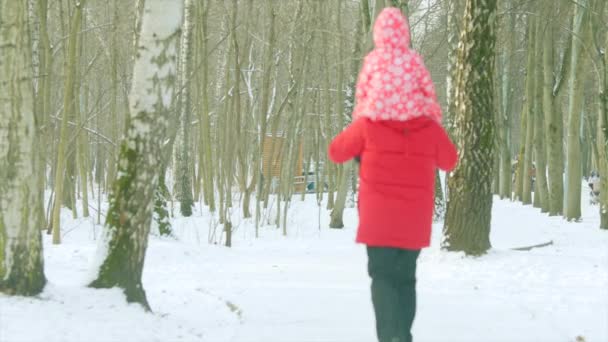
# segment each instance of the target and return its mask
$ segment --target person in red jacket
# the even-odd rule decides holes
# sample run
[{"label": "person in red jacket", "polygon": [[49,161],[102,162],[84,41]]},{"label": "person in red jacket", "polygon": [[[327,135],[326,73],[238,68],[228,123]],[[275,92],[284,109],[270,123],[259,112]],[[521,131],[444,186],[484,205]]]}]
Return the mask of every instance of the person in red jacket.
[{"label": "person in red jacket", "polygon": [[360,158],[359,223],[356,241],[367,246],[369,275],[372,279],[372,297],[376,318],[376,330],[380,341],[407,342],[412,340],[411,329],[416,307],[415,276],[417,259],[421,249],[429,246],[434,206],[435,173],[437,168],[450,172],[457,164],[457,150],[441,125],[441,112],[431,78],[419,55],[409,48],[410,38],[407,20],[398,8],[386,8],[378,15],[373,32],[375,49],[366,56],[357,83],[355,108],[353,112],[353,122],[330,143],[328,154],[334,163],[343,163],[355,158]]}]

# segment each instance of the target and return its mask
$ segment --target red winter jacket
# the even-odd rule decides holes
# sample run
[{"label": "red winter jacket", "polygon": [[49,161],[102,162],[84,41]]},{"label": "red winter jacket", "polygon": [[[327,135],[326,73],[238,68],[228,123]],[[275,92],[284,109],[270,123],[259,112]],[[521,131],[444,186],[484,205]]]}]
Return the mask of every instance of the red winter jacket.
[{"label": "red winter jacket", "polygon": [[455,167],[457,160],[457,152],[444,130],[435,120],[425,117],[421,117],[407,121],[372,121],[367,118],[357,119],[334,139],[329,147],[329,156],[332,161],[338,163],[346,162],[356,156],[361,156],[359,200],[359,225],[357,241],[370,246],[410,249],[419,249],[429,246],[432,221],[434,209],[434,185],[436,168],[449,171]]}]

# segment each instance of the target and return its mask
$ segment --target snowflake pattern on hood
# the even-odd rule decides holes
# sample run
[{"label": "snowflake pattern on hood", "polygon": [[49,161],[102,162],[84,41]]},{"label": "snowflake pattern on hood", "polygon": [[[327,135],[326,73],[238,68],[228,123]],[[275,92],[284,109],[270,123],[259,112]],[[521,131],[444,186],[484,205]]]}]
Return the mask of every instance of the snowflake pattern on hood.
[{"label": "snowflake pattern on hood", "polygon": [[406,121],[423,116],[428,117],[440,123],[442,115],[430,74],[424,65],[421,56],[410,48],[410,34],[407,20],[398,8],[390,7],[384,9],[377,18],[373,30],[373,36],[375,48],[365,57],[356,88],[356,105],[352,115],[354,120],[365,116],[373,121]]}]

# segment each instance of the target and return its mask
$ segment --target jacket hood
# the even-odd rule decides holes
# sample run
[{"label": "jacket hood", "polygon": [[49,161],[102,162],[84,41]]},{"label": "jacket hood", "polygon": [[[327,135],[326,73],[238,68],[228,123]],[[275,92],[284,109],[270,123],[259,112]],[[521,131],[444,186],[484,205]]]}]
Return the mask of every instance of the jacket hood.
[{"label": "jacket hood", "polygon": [[352,114],[355,119],[361,116],[367,117],[374,121],[382,121],[386,120],[405,121],[426,115],[441,123],[441,108],[437,100],[436,92],[429,72],[424,65],[422,57],[409,47],[410,37],[407,21],[399,9],[390,7],[383,10],[378,16],[374,25],[374,38],[376,46],[365,58],[358,79],[355,94],[355,107]]},{"label": "jacket hood", "polygon": [[409,49],[410,41],[410,32],[409,25],[405,17],[398,8],[392,7],[388,7],[381,11],[374,24],[373,33],[373,37],[376,48],[385,49],[401,49],[405,50]]}]

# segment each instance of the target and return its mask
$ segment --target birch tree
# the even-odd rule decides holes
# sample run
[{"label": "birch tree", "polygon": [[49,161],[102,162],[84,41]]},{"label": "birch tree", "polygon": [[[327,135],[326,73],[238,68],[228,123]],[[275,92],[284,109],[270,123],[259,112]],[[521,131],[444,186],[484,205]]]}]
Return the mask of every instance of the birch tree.
[{"label": "birch tree", "polygon": [[176,64],[176,45],[180,28],[182,23],[183,2],[173,0],[147,0],[145,2],[129,100],[130,110],[129,122],[126,134],[122,142],[118,162],[118,173],[110,198],[110,204],[104,229],[104,242],[101,251],[105,257],[101,264],[96,278],[89,286],[96,288],[104,288],[119,287],[123,289],[129,302],[138,302],[148,309],[149,307],[141,280],[152,214],[154,194],[159,180],[159,167],[162,163],[161,150],[169,124],[172,101],[175,92]]},{"label": "birch tree", "polygon": [[457,58],[457,74],[455,88],[456,127],[455,134],[457,145],[459,149],[459,164],[448,179],[449,198],[444,226],[444,236],[443,247],[452,251],[463,251],[468,254],[476,255],[483,254],[491,247],[489,237],[491,220],[492,198],[492,181],[494,157],[494,108],[493,98],[495,46],[496,37],[495,28],[497,0],[467,0],[465,8]]},{"label": "birch tree", "polygon": [[41,168],[39,156],[36,152],[36,138],[38,134],[34,111],[34,100],[31,63],[32,57],[28,29],[28,13],[26,1],[0,0],[0,292],[19,295],[34,295],[41,292],[46,282],[43,270],[42,242],[40,233],[43,223],[36,211],[41,205],[41,189],[37,172]]}]

